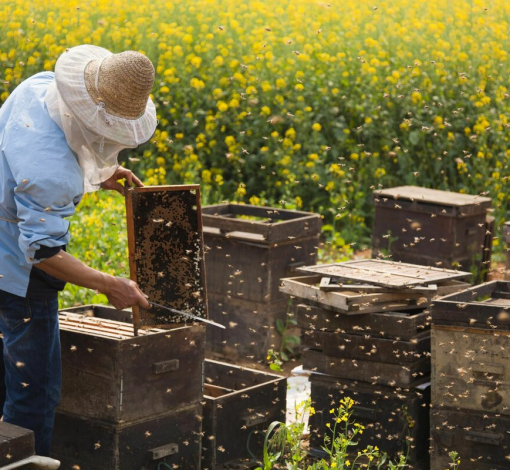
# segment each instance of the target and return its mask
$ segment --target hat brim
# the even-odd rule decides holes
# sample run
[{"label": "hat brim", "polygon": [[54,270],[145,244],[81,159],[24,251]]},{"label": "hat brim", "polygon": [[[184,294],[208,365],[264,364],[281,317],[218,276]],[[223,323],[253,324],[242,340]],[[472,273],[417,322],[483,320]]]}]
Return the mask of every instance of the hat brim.
[{"label": "hat brim", "polygon": [[86,66],[92,61],[110,56],[112,53],[106,49],[91,45],[82,45],[69,49],[60,56],[55,67],[55,78],[58,91],[64,101],[75,117],[89,130],[114,142],[133,148],[149,140],[154,133],[157,125],[156,109],[154,104],[149,97],[144,114],[136,119],[127,119],[107,113],[105,109],[95,103],[86,89],[84,74]]}]

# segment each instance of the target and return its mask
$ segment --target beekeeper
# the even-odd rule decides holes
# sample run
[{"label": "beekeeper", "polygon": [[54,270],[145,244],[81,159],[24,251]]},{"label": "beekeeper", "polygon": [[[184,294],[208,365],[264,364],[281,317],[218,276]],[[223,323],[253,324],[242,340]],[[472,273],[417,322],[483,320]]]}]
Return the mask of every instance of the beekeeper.
[{"label": "beekeeper", "polygon": [[103,188],[123,192],[125,188],[117,181],[125,180],[127,184],[141,186],[141,181],[130,171],[118,165],[117,157],[121,149],[134,148],[148,140],[154,132],[157,123],[155,107],[149,96],[154,80],[154,67],[148,58],[131,50],[116,55],[100,47],[84,45],[69,49],[60,56],[55,67],[55,73],[45,72],[34,75],[20,84],[0,108],[0,330],[3,336],[3,368],[0,360],[0,384],[5,383],[5,392],[1,395],[4,421],[33,430],[35,435],[36,454],[45,456],[49,455],[56,406],[60,400],[61,378],[61,358],[58,323],[58,294],[67,282],[99,291],[107,296],[112,305],[119,309],[137,305],[150,308],[146,298],[135,283],[127,279],[115,277],[90,268],[65,251],[70,238],[68,217],[73,214],[84,193]]}]

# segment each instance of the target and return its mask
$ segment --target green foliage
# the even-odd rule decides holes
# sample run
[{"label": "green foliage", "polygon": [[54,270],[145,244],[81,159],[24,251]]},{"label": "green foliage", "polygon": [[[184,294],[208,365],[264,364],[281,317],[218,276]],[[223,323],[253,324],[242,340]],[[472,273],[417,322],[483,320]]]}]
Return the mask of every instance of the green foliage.
[{"label": "green foliage", "polygon": [[284,468],[288,470],[327,470],[331,469],[344,470],[377,469],[402,470],[407,467],[407,455],[401,454],[395,462],[387,459],[387,454],[383,452],[376,446],[368,446],[362,450],[354,451],[358,445],[357,438],[363,434],[365,427],[352,420],[354,402],[351,398],[347,397],[342,399],[337,407],[333,407],[329,412],[332,416],[334,425],[326,424],[332,435],[325,435],[323,450],[328,456],[314,463],[307,462],[306,451],[303,446],[303,433],[305,429],[304,418],[306,413],[313,415],[315,411],[309,399],[295,406],[296,420],[289,424],[274,421],[269,427],[265,437],[263,453],[263,466],[256,470],[272,470],[276,468]]},{"label": "green foliage", "polygon": [[492,196],[498,228],[510,207],[506,181],[509,175],[508,118],[510,107],[507,71],[510,63],[505,32],[510,19],[506,0],[494,0],[486,7],[470,0],[433,0],[417,4],[411,0],[381,3],[376,9],[371,0],[333,0],[326,2],[287,0],[276,2],[217,0],[176,1],[152,0],[99,2],[7,0],[0,7],[4,30],[0,42],[0,98],[2,102],[23,79],[42,70],[52,70],[58,56],[67,48],[88,42],[118,52],[129,49],[142,51],[155,63],[156,79],[153,94],[160,123],[152,140],[129,155],[136,170],[151,184],[202,183],[204,204],[226,200],[261,203],[321,212],[327,225],[333,227],[329,240],[369,244],[373,213],[372,189],[407,184]]},{"label": "green foliage", "polygon": [[[110,274],[129,278],[129,267],[127,245],[127,237],[124,198],[115,192],[100,191],[86,195],[77,208],[75,215],[69,219],[71,223],[71,240],[66,250],[91,267]],[[93,303],[104,304],[108,303],[106,297],[91,290],[68,284],[59,297],[61,308]]]}]

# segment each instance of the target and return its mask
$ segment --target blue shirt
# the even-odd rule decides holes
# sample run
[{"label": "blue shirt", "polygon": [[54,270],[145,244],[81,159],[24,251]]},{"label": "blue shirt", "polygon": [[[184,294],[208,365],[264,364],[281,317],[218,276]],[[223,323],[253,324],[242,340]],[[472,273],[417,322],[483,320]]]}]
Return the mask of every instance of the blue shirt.
[{"label": "blue shirt", "polygon": [[69,222],[64,218],[72,215],[83,194],[83,176],[77,158],[68,145],[62,130],[49,116],[44,100],[48,85],[54,81],[54,72],[42,72],[31,77],[19,85],[0,108],[0,290],[22,297],[26,296],[33,266],[42,259],[36,259],[36,253],[43,247],[53,248],[67,245],[69,239]]}]

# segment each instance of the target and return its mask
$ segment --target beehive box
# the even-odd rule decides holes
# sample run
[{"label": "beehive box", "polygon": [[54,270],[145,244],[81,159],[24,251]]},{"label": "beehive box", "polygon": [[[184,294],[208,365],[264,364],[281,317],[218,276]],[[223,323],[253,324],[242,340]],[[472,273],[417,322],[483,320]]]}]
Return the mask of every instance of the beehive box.
[{"label": "beehive box", "polygon": [[421,308],[395,312],[391,311],[374,313],[362,315],[349,316],[319,307],[302,304],[298,304],[296,316],[298,327],[304,330],[329,332],[339,334],[368,335],[375,338],[387,338],[399,341],[408,341],[430,329],[430,315]]},{"label": "beehive box", "polygon": [[327,355],[311,349],[302,349],[302,360],[304,369],[338,378],[367,382],[374,384],[387,385],[393,387],[414,387],[430,380],[430,359],[426,357],[406,364],[405,365],[363,360],[348,359]]},{"label": "beehive box", "polygon": [[349,359],[355,361],[370,361],[406,365],[430,356],[430,331],[425,331],[407,341],[373,337],[369,334],[365,335],[343,334],[325,331],[303,330],[301,336],[301,343],[304,348],[312,349],[328,356]]},{"label": "beehive box", "polygon": [[510,415],[510,331],[503,331],[452,326],[433,326],[432,333],[432,400],[435,405],[451,407]]},{"label": "beehive box", "polygon": [[176,407],[199,402],[202,398],[202,367],[204,356],[205,328],[201,325],[186,326],[182,325],[170,330],[156,329],[140,330],[140,337],[133,336],[133,326],[129,324],[131,312],[118,312],[114,308],[92,305],[59,312],[61,336],[63,382],[60,411],[112,423],[128,422],[164,413]]},{"label": "beehive box", "polygon": [[333,429],[333,416],[329,410],[338,408],[340,399],[348,397],[355,401],[352,418],[355,422],[365,426],[364,432],[356,437],[357,446],[351,449],[354,454],[370,445],[377,446],[392,457],[403,451],[405,455],[409,449],[410,464],[420,463],[428,458],[429,416],[429,407],[430,399],[429,386],[422,389],[400,389],[338,379],[334,379],[317,374],[311,374],[311,400],[316,413],[309,417],[310,433],[310,446],[315,449],[320,449],[324,444],[324,435],[333,435],[325,424],[330,423]]},{"label": "beehive box", "polygon": [[431,305],[430,312],[434,325],[447,325],[468,326],[474,328],[505,330],[510,330],[510,281],[492,281],[484,284],[477,285],[453,294],[436,299]]},{"label": "beehive box", "polygon": [[505,243],[506,248],[507,248],[506,252],[505,275],[505,280],[509,280],[510,278],[510,225],[510,221],[508,221],[504,223],[503,228],[503,239]]},{"label": "beehive box", "polygon": [[208,292],[258,302],[273,302],[286,299],[278,290],[279,279],[290,273],[297,267],[316,263],[321,225],[320,215],[311,213],[247,205],[221,204],[203,207],[202,211],[204,238],[206,249],[205,256]]},{"label": "beehive box", "polygon": [[30,457],[35,454],[35,444],[33,431],[11,424],[3,422],[0,422],[0,467],[2,468]]},{"label": "beehive box", "polygon": [[219,468],[229,462],[254,456],[258,458],[262,455],[263,443],[266,429],[274,421],[285,421],[287,379],[274,374],[252,370],[221,362],[206,360],[204,372],[205,378],[203,432],[203,470]]},{"label": "beehive box", "polygon": [[[176,470],[199,470],[201,458],[201,427],[202,412],[199,403],[181,408],[175,407],[170,411],[148,419],[114,424],[82,417],[57,410],[55,421],[55,431],[52,443],[52,456],[62,462],[61,470],[146,470],[161,470],[169,467]],[[149,391],[149,387],[145,387],[140,393],[140,398]],[[83,396],[83,400],[87,401],[87,396]]]},{"label": "beehive box", "polygon": [[252,364],[264,360],[270,348],[279,349],[282,339],[276,328],[276,320],[284,321],[290,308],[288,300],[266,303],[257,302],[235,298],[230,298],[216,294],[208,294],[209,315],[212,320],[224,325],[227,329],[222,329],[208,325],[206,329],[207,338],[206,345],[208,357],[213,356],[221,359],[245,361]]},{"label": "beehive box", "polygon": [[431,457],[431,470],[443,470],[451,467],[451,460],[448,454],[453,451],[458,452],[460,459],[460,470],[506,470],[510,468],[510,417],[492,413],[445,409],[439,409],[434,407],[431,412],[431,434],[433,450]]},{"label": "beehive box", "polygon": [[411,186],[403,186],[387,189],[374,191],[375,213],[373,243],[373,257],[377,256],[380,252],[389,251],[393,260],[448,268],[456,266],[468,272],[473,264],[481,272],[485,248],[490,248],[491,240],[486,239],[486,220],[487,212],[491,207],[491,198],[476,196]]}]

